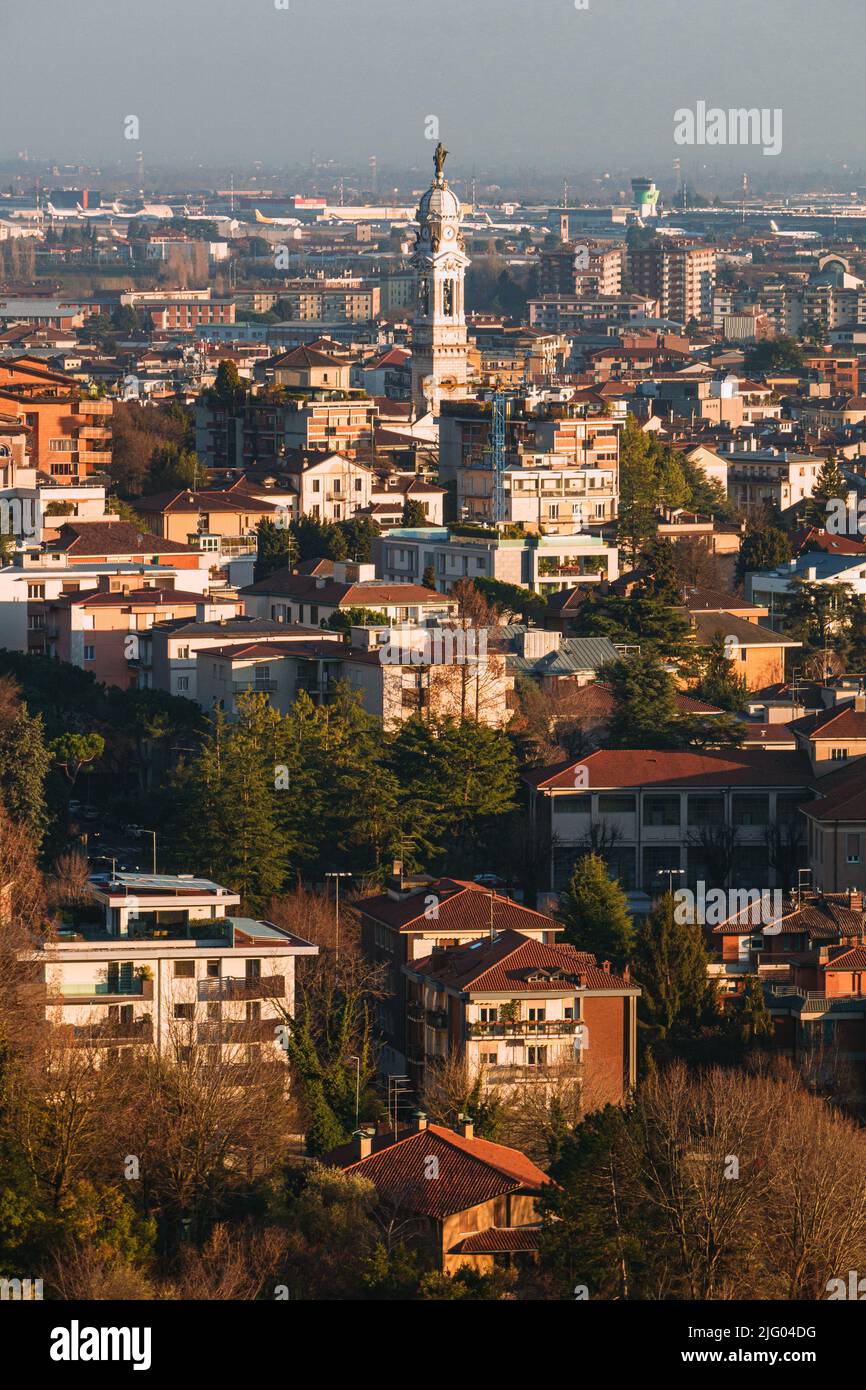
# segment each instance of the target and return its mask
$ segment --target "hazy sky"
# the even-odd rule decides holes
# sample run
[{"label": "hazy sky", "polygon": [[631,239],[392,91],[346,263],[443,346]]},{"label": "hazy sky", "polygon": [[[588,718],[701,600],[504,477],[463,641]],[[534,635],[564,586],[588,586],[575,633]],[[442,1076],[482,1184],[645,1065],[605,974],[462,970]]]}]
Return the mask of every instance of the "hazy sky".
[{"label": "hazy sky", "polygon": [[[0,0],[0,158],[26,147],[34,157],[132,162],[122,129],[125,115],[138,115],[145,158],[155,163],[222,160],[303,165],[310,157],[362,160],[375,153],[382,165],[429,164],[424,117],[437,114],[456,174],[498,167],[584,169],[645,167],[666,175],[677,153],[694,166],[716,159],[724,169],[829,168],[831,159],[861,166],[866,96],[863,80],[866,0],[589,0],[589,10],[578,11],[573,0],[289,0],[289,10],[276,9],[275,0]],[[673,143],[673,112],[701,100],[711,105],[783,108],[784,151],[775,161],[754,150],[682,150]]]}]

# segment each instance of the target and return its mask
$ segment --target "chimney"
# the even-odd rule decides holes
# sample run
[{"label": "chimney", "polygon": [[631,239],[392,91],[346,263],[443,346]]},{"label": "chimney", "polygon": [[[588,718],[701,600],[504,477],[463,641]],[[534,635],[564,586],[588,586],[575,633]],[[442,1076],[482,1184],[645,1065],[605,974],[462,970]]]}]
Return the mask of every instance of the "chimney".
[{"label": "chimney", "polygon": [[585,989],[587,985],[587,975],[585,970],[578,970],[576,973],[576,981],[578,989]]},{"label": "chimney", "polygon": [[848,888],[848,906],[850,910],[861,912],[863,911],[863,896],[862,891],[852,888]]},{"label": "chimney", "polygon": [[456,1129],[459,1134],[464,1138],[470,1140],[474,1139],[474,1123],[468,1116],[461,1114],[458,1118]]},{"label": "chimney", "polygon": [[417,1132],[422,1132],[427,1130],[428,1126],[428,1118],[426,1113],[419,1110],[414,1113],[415,1128]]},{"label": "chimney", "polygon": [[602,969],[604,973],[609,974],[611,967],[611,963],[608,959],[602,962]]},{"label": "chimney", "polygon": [[373,1132],[366,1130],[358,1130],[353,1133],[353,1137],[356,1160],[362,1160],[367,1158],[372,1154]]}]

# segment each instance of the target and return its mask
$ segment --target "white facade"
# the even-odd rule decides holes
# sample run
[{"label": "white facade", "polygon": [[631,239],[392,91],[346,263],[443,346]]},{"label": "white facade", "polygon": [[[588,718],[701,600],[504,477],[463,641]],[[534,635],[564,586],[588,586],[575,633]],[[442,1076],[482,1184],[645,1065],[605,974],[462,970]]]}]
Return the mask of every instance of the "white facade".
[{"label": "white facade", "polygon": [[191,877],[121,874],[114,879],[92,880],[96,900],[105,910],[104,927],[61,932],[59,939],[43,943],[33,957],[43,966],[47,1019],[70,1046],[93,1047],[106,1055],[150,1045],[157,1050],[207,1048],[207,1060],[238,1068],[237,1080],[243,1082],[247,1068],[265,1066],[288,1069],[279,1031],[285,1013],[293,1013],[296,957],[317,954],[317,947],[269,923],[230,915],[240,896],[212,882]]},{"label": "white facade", "polygon": [[441,399],[460,399],[468,394],[468,344],[464,302],[464,279],[469,262],[461,229],[461,203],[446,181],[442,172],[446,153],[440,144],[436,153],[436,174],[430,189],[422,197],[417,213],[418,229],[413,263],[417,272],[417,297],[413,322],[412,355],[412,397],[418,416],[431,411],[438,416]]}]

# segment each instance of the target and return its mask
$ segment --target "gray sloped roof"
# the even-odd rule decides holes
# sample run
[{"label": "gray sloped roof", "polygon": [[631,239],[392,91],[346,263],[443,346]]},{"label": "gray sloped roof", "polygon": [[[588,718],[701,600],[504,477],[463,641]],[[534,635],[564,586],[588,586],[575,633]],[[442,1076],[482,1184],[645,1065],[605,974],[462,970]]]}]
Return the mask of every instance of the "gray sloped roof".
[{"label": "gray sloped roof", "polygon": [[558,649],[537,660],[528,659],[518,654],[511,654],[508,659],[508,664],[511,669],[522,674],[533,675],[569,675],[584,671],[596,671],[605,665],[619,660],[619,651],[607,637],[593,638],[564,638]]}]

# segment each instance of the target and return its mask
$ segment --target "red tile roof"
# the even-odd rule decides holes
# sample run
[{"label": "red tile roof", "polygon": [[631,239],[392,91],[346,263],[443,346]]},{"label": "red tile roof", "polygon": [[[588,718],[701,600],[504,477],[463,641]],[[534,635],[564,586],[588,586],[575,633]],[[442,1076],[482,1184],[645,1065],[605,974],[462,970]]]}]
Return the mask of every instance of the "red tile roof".
[{"label": "red tile roof", "polygon": [[166,540],[130,523],[121,521],[74,521],[63,524],[56,539],[47,548],[48,552],[64,552],[77,557],[109,555],[172,554],[200,553],[197,548],[185,543]]},{"label": "red tile roof", "polygon": [[825,974],[837,969],[850,970],[866,970],[866,946],[858,945],[832,959],[823,967]]},{"label": "red tile roof", "polygon": [[326,577],[296,574],[287,569],[276,570],[268,577],[239,590],[242,595],[263,593],[289,597],[298,602],[314,602],[326,607],[344,608],[361,607],[372,609],[386,605],[442,604],[448,602],[446,597],[420,585],[399,582],[387,583],[378,581],[340,582]]},{"label": "red tile roof", "polygon": [[[355,904],[357,910],[370,919],[402,931],[429,931],[433,919],[438,933],[444,936],[461,933],[479,935],[489,931],[491,923],[491,902],[494,931],[560,931],[562,927],[551,918],[522,906],[511,899],[491,892],[489,888],[477,883],[441,877],[400,899],[385,893],[361,900]],[[430,898],[436,898],[437,917],[430,919]]]},{"label": "red tile roof", "polygon": [[[594,991],[639,992],[632,981],[602,968],[591,954],[578,951],[569,944],[546,945],[514,930],[507,930],[492,940],[482,938],[467,946],[455,946],[429,956],[411,961],[404,967],[409,973],[424,975],[455,990],[473,993],[537,992],[539,988],[574,993],[576,988]],[[578,976],[585,980],[584,984],[577,984]]]},{"label": "red tile roof", "polygon": [[866,711],[856,711],[851,701],[847,701],[816,714],[810,714],[792,722],[790,727],[796,732],[801,733],[809,737],[862,739],[866,737]]},{"label": "red tile roof", "polygon": [[492,1227],[487,1230],[477,1232],[460,1240],[448,1253],[479,1254],[491,1254],[522,1251],[534,1252],[539,1249],[540,1226],[505,1227]]},{"label": "red tile roof", "polygon": [[[551,1182],[550,1178],[520,1151],[482,1139],[468,1139],[442,1126],[430,1124],[427,1128],[398,1138],[395,1143],[390,1135],[380,1136],[381,1147],[374,1141],[372,1153],[366,1158],[347,1162],[345,1147],[329,1155],[329,1161],[369,1179],[380,1193],[399,1203],[405,1210],[438,1219],[478,1205],[498,1196],[523,1189],[537,1191]],[[428,1177],[430,1157],[438,1158],[438,1176],[435,1180]]]},{"label": "red tile roof", "polygon": [[658,786],[700,787],[707,786],[767,787],[774,786],[808,787],[812,781],[811,767],[807,756],[801,751],[746,749],[728,752],[703,750],[602,750],[550,767],[534,769],[525,774],[525,780],[540,789],[575,791],[575,769],[586,768],[586,788],[607,788]]}]

